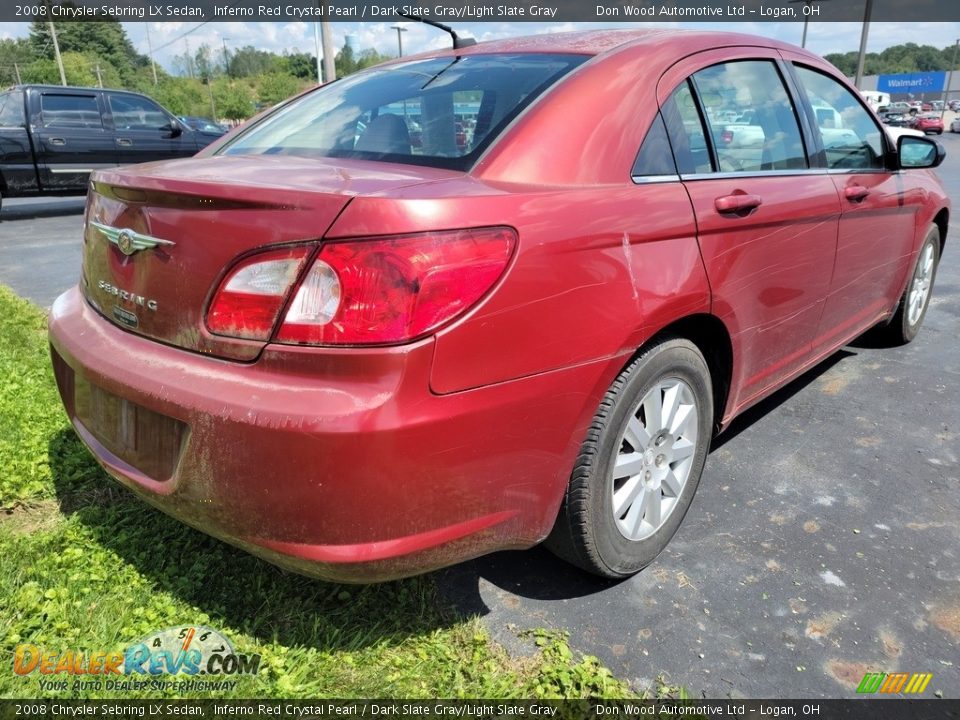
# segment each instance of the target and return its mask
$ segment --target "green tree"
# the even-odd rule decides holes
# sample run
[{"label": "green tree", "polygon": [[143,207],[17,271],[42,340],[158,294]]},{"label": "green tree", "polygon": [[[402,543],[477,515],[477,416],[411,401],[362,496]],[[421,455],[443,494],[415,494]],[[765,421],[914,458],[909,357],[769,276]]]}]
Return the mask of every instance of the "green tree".
[{"label": "green tree", "polygon": [[367,48],[360,53],[356,63],[356,69],[359,70],[379,64],[388,60],[393,59],[393,56],[381,54],[373,48]]},{"label": "green tree", "polygon": [[[134,74],[137,68],[141,68],[149,65],[149,59],[136,51],[121,24],[114,20],[93,22],[89,21],[73,22],[54,21],[61,53],[75,52],[93,56],[110,63],[124,79]],[[36,21],[31,24],[29,42],[37,57],[53,59],[53,45],[48,22]]]},{"label": "green tree", "polygon": [[251,46],[246,46],[233,52],[230,58],[228,74],[233,78],[245,78],[276,71],[277,56],[270,52],[259,50]]},{"label": "green tree", "polygon": [[337,77],[344,77],[351,74],[357,70],[357,63],[351,46],[345,44],[343,48],[335,55],[335,69]]},{"label": "green tree", "polygon": [[[23,70],[28,65],[38,59],[33,47],[25,37],[16,39],[0,39],[0,88],[17,83],[17,69]],[[21,81],[23,79],[21,71]]]},{"label": "green tree", "polygon": [[305,80],[315,80],[317,75],[316,67],[316,56],[308,53],[292,53],[285,56],[287,64],[288,72],[295,77]]},{"label": "green tree", "polygon": [[250,117],[254,111],[254,98],[252,89],[246,84],[237,80],[220,79],[213,82],[213,93],[217,109],[217,113],[220,117],[232,120],[242,120]]},{"label": "green tree", "polygon": [[282,101],[297,93],[301,89],[302,83],[297,78],[289,74],[275,73],[269,73],[256,77],[257,96],[260,103],[269,106]]}]

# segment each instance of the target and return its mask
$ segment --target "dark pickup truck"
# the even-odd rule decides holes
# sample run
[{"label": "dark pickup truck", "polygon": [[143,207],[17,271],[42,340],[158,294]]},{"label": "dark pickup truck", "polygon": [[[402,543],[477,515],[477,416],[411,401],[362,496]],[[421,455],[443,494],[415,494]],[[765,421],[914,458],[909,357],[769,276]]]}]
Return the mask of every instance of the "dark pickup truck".
[{"label": "dark pickup truck", "polygon": [[153,100],[141,94],[118,90],[36,85],[22,85],[0,93],[0,203],[3,197],[45,194],[70,194],[86,192],[89,173],[96,169],[157,160],[191,156],[222,135],[189,128]]}]

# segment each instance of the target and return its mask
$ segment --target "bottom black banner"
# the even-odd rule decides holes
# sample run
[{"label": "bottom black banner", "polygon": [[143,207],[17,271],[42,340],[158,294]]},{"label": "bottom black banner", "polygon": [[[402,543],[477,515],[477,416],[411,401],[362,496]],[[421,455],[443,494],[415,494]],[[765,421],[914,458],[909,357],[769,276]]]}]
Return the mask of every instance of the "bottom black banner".
[{"label": "bottom black banner", "polygon": [[0,700],[0,718],[170,718],[187,717],[221,720],[227,718],[291,718],[297,720],[336,718],[346,720],[392,718],[456,719],[511,718],[615,719],[674,718],[750,718],[754,720],[772,720],[787,717],[811,718],[818,720],[936,720],[960,717],[960,700],[705,700],[650,701],[534,700],[281,700],[116,700]]}]

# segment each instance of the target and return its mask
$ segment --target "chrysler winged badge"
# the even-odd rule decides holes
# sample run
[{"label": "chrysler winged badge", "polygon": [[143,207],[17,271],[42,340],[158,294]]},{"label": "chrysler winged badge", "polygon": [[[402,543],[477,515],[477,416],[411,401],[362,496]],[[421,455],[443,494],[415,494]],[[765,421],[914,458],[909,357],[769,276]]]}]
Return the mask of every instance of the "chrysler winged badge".
[{"label": "chrysler winged badge", "polygon": [[128,228],[119,229],[91,220],[89,224],[108,239],[110,243],[115,244],[124,255],[129,256],[141,250],[149,249],[161,246],[175,246],[174,242],[154,237],[140,233]]}]

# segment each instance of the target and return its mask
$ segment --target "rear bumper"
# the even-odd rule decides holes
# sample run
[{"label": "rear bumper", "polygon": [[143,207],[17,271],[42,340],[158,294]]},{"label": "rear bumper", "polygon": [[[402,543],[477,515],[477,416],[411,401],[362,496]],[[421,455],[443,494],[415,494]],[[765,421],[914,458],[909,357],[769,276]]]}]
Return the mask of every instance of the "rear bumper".
[{"label": "rear bumper", "polygon": [[71,422],[99,462],[116,479],[159,508],[197,528],[295,571],[337,581],[371,582],[415,574],[500,549],[528,547],[542,540],[551,528],[576,453],[597,402],[606,363],[586,365],[442,397],[428,390],[433,340],[397,348],[335,350],[268,346],[252,365],[225,361],[165,346],[121,330],[99,316],[74,288],[57,299],[50,314],[49,333],[58,385]]}]

